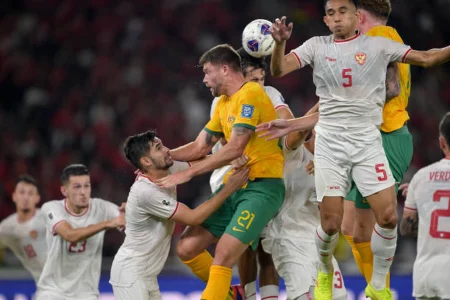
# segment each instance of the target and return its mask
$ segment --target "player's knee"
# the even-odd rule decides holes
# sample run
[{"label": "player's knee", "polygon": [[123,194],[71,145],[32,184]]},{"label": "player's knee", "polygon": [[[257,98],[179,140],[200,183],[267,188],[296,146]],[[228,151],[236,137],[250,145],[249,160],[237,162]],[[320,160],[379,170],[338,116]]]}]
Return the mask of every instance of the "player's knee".
[{"label": "player's knee", "polygon": [[342,217],[340,215],[332,213],[323,213],[321,216],[321,223],[322,229],[325,233],[329,235],[333,235],[339,232],[341,225],[342,221]]},{"label": "player's knee", "polygon": [[178,243],[176,249],[177,256],[183,261],[186,261],[191,260],[200,254],[204,249],[198,249],[198,247],[194,247],[195,245],[188,240],[190,239],[181,239]]},{"label": "player's knee", "polygon": [[378,215],[377,222],[380,227],[393,229],[397,226],[398,218],[396,209],[392,208],[388,208]]},{"label": "player's knee", "polygon": [[343,234],[347,236],[353,236],[353,220],[349,221],[350,220],[343,220],[342,224],[341,225],[341,230],[342,234]]}]

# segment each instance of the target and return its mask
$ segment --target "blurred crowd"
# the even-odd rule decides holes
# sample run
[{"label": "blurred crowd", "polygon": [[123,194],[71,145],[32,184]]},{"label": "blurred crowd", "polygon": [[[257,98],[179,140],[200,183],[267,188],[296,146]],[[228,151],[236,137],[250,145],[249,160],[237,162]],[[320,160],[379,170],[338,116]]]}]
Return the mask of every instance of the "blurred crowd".
[{"label": "blurred crowd", "polygon": [[[125,201],[130,186],[134,179],[133,169],[123,156],[122,145],[126,136],[155,127],[164,143],[170,148],[181,145],[195,138],[208,119],[212,96],[202,83],[202,72],[197,66],[198,59],[203,52],[220,43],[229,43],[236,48],[240,47],[241,30],[253,19],[262,18],[272,20],[285,14],[294,24],[293,36],[288,43],[288,49],[298,46],[310,36],[330,34],[322,21],[324,1],[276,0],[137,0],[131,1],[97,0],[3,0],[0,4],[0,168],[0,220],[16,210],[10,198],[17,175],[28,172],[37,178],[43,202],[61,198],[59,177],[63,167],[71,163],[85,163],[90,169],[94,195],[118,203]],[[409,108],[411,119],[408,124],[414,136],[415,149],[413,162],[404,180],[408,181],[416,170],[442,157],[437,142],[439,118],[450,109],[450,65],[427,70],[412,67],[412,92]],[[450,0],[393,0],[393,9],[390,24],[396,28],[406,43],[418,50],[441,47],[450,44]],[[317,100],[310,70],[305,70],[275,81],[268,76],[267,83],[279,89],[296,116],[303,115]],[[209,194],[208,174],[178,188],[179,200],[191,206],[205,199]],[[414,240],[401,240],[398,250],[402,253],[392,272],[409,272],[415,251]],[[121,233],[109,233],[106,238],[104,253],[106,258],[114,255],[123,238]],[[348,260],[348,252],[344,247],[340,256]],[[177,228],[176,239],[183,228]],[[399,195],[399,205],[405,200]]]}]

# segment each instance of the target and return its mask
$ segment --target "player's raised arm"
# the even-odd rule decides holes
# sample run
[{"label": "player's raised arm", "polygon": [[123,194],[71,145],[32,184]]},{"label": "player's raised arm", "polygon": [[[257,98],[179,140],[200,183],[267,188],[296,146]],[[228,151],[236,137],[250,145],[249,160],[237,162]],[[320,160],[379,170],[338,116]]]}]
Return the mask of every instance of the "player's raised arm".
[{"label": "player's raised arm", "polygon": [[54,230],[54,234],[58,234],[65,240],[69,242],[74,243],[82,241],[87,239],[101,231],[118,227],[125,226],[125,217],[122,215],[118,215],[120,216],[114,218],[107,221],[100,222],[100,223],[81,228],[73,228],[67,221],[62,221],[58,224]]},{"label": "player's raised arm", "polygon": [[298,131],[309,130],[313,129],[318,120],[319,113],[317,112],[310,115],[302,117],[289,120],[282,120],[280,119],[258,125],[255,132],[264,132],[258,136],[260,137],[267,137],[267,140],[272,140],[286,135],[293,131]]},{"label": "player's raised arm", "polygon": [[[294,150],[301,146],[305,140],[310,130],[301,130],[297,131],[294,131],[288,134],[285,141],[285,144],[288,149]],[[313,114],[318,113],[319,104],[318,101],[304,116],[308,116]]]},{"label": "player's raised arm", "polygon": [[386,102],[400,95],[400,91],[401,93],[400,77],[398,65],[397,63],[390,63],[387,68],[386,79]]},{"label": "player's raised arm", "polygon": [[247,182],[249,173],[249,168],[245,168],[243,169],[237,170],[228,178],[227,182],[219,192],[218,192],[210,199],[194,209],[191,209],[184,204],[180,203],[177,210],[172,218],[175,222],[183,224],[192,226],[196,226],[202,224],[212,213],[216,211],[231,194],[239,189]]},{"label": "player's raised arm", "polygon": [[270,67],[271,75],[275,77],[282,77],[287,74],[299,68],[298,63],[296,57],[290,53],[285,55],[286,42],[291,36],[293,27],[293,23],[289,23],[289,25],[286,25],[286,18],[284,15],[281,20],[277,18],[270,29],[270,31],[275,41],[275,46],[272,55]]},{"label": "player's raised arm", "polygon": [[446,46],[448,47],[437,49],[431,49],[427,51],[422,51],[412,50],[407,53],[404,62],[410,64],[419,66],[427,68],[440,65],[445,63],[450,60],[450,46]]},{"label": "player's raised arm", "polygon": [[175,149],[170,150],[170,155],[174,160],[183,161],[193,161],[202,158],[208,154],[216,143],[218,142],[223,135],[219,132],[215,132],[211,131],[205,129],[200,132],[195,141],[182,146]]}]

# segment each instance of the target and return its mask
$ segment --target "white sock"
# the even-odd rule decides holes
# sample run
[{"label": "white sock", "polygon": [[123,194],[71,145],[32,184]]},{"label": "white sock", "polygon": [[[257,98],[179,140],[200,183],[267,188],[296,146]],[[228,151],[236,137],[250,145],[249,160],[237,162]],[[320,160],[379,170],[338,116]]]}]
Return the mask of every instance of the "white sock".
[{"label": "white sock", "polygon": [[260,292],[261,300],[273,300],[278,299],[278,293],[279,287],[276,285],[268,285],[260,287]]},{"label": "white sock", "polygon": [[246,300],[256,300],[256,280],[245,285],[244,288]]},{"label": "white sock", "polygon": [[376,223],[372,234],[371,243],[371,248],[374,256],[373,267],[373,272],[371,282],[372,287],[376,290],[383,290],[386,286],[386,278],[392,264],[394,257],[396,249],[397,243],[397,226],[393,229],[382,228]]},{"label": "white sock", "polygon": [[320,264],[319,265],[320,271],[324,273],[332,273],[333,271],[332,259],[335,248],[339,239],[339,232],[331,236],[325,233],[320,224],[316,231],[315,240],[316,245],[318,253],[319,259]]}]

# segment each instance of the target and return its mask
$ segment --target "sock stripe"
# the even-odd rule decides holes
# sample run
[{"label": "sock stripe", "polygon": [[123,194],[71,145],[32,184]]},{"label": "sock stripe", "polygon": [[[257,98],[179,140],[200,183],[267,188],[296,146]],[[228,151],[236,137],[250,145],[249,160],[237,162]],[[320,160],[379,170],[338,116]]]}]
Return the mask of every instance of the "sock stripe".
[{"label": "sock stripe", "polygon": [[252,297],[256,295],[256,292],[250,295],[246,295],[245,294],[246,298],[248,298]]},{"label": "sock stripe", "polygon": [[278,296],[267,296],[269,297],[265,297],[260,300],[273,299],[278,299]]},{"label": "sock stripe", "polygon": [[384,239],[388,240],[392,240],[396,238],[398,236],[394,235],[394,237],[386,237],[382,235],[377,231],[375,227],[374,228],[374,232],[378,235]]},{"label": "sock stripe", "polygon": [[317,230],[316,229],[316,233],[320,240],[321,240],[325,243],[330,243],[334,240],[328,241],[326,241],[323,239],[322,238],[319,234]]}]

